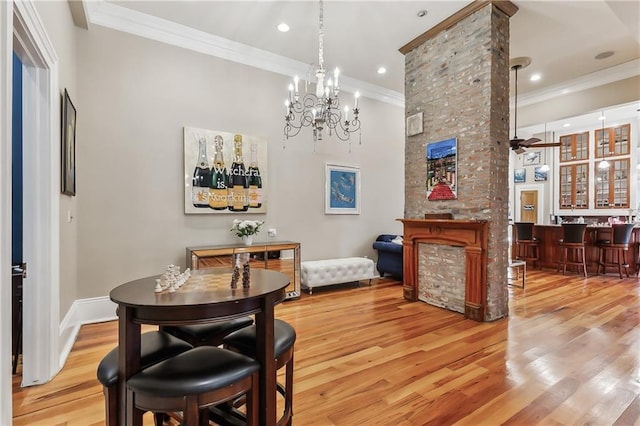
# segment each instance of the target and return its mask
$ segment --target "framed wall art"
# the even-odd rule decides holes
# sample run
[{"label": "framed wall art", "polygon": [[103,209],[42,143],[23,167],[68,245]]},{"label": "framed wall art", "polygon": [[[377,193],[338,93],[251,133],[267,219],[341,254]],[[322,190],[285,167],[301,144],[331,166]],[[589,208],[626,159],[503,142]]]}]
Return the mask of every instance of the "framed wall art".
[{"label": "framed wall art", "polygon": [[62,103],[61,144],[61,167],[62,171],[61,176],[61,192],[67,195],[76,196],[76,179],[75,156],[76,110],[65,87]]},{"label": "framed wall art", "polygon": [[450,200],[457,199],[457,138],[452,138],[445,140],[427,144],[426,149],[427,174],[426,181],[426,186],[427,198],[429,201]]},{"label": "framed wall art", "polygon": [[525,154],[524,153],[523,160],[523,165],[526,166],[539,165],[541,160],[541,152],[539,151],[533,151]]},{"label": "framed wall art", "polygon": [[345,166],[327,163],[325,166],[325,214],[360,214],[360,194],[361,188],[360,171],[359,167],[349,166]]},{"label": "framed wall art", "polygon": [[515,169],[514,172],[514,182],[517,183],[524,183],[526,180],[526,169]]},{"label": "framed wall art", "polygon": [[186,214],[201,214],[266,213],[266,189],[268,184],[267,165],[267,141],[261,137],[231,132],[184,127],[183,137],[184,141],[184,208]]},{"label": "framed wall art", "polygon": [[407,136],[411,136],[423,133],[423,114],[424,113],[420,112],[407,117],[406,122],[406,130]]},{"label": "framed wall art", "polygon": [[542,171],[541,168],[543,167],[535,167],[534,172],[534,181],[547,181],[548,172],[546,171]]}]

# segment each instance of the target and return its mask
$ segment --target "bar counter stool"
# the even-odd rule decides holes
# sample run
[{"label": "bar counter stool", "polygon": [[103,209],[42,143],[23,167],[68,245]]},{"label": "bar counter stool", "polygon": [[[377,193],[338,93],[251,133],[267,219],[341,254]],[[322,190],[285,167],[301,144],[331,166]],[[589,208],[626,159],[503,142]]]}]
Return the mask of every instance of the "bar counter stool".
[{"label": "bar counter stool", "polygon": [[533,236],[533,231],[534,223],[530,222],[515,222],[514,224],[516,228],[516,259],[526,261],[531,261],[534,268],[539,259],[539,248],[540,240]]},{"label": "bar counter stool", "polygon": [[161,327],[162,330],[172,335],[189,343],[195,347],[206,345],[211,346],[219,346],[223,344],[223,338],[233,332],[253,324],[253,319],[249,317],[241,317],[221,322],[206,324],[200,324],[180,326],[167,326]]},{"label": "bar counter stool", "polygon": [[127,381],[128,396],[136,409],[148,411],[183,411],[183,424],[187,426],[209,425],[208,407],[230,401],[244,394],[247,395],[246,426],[257,425],[258,411],[258,373],[261,365],[250,357],[228,350],[212,346],[201,346],[182,353],[155,364],[137,373]]},{"label": "bar counter stool", "polygon": [[[192,348],[192,346],[182,340],[160,331],[155,331],[142,334],[141,339],[141,368],[145,368],[164,360],[184,352]],[[118,426],[118,397],[117,393],[118,373],[118,361],[119,351],[117,346],[106,355],[98,365],[97,373],[97,377],[103,386],[103,391],[105,398],[105,424],[108,426]],[[162,425],[164,414],[164,410],[160,410],[154,414],[156,425]]]},{"label": "bar counter stool", "polygon": [[567,265],[572,265],[578,267],[582,266],[585,278],[587,275],[585,252],[585,244],[584,240],[587,224],[581,223],[562,223],[563,237],[559,242],[563,252],[562,259],[558,266],[562,265],[563,269],[563,276],[566,272]]},{"label": "bar counter stool", "polygon": [[[296,333],[294,328],[286,322],[275,318],[274,329],[274,352],[276,367],[276,371],[286,365],[285,378],[285,386],[279,383],[277,385],[278,392],[284,397],[285,403],[283,414],[276,424],[280,425],[291,425],[293,412],[293,380],[294,358],[294,345],[296,338]],[[245,355],[255,358],[256,336],[256,326],[253,325],[232,333],[224,338],[224,347],[237,351]]]},{"label": "bar counter stool", "polygon": [[[606,266],[618,266],[619,278],[623,278],[622,273],[622,269],[624,266],[627,279],[629,276],[629,265],[627,261],[626,254],[628,252],[634,225],[633,223],[627,223],[623,224],[612,224],[612,238],[608,240],[603,240],[597,241],[597,246],[599,250],[599,256],[598,275],[602,267],[602,273],[606,275]],[[612,251],[611,262],[607,262],[607,251]]]}]

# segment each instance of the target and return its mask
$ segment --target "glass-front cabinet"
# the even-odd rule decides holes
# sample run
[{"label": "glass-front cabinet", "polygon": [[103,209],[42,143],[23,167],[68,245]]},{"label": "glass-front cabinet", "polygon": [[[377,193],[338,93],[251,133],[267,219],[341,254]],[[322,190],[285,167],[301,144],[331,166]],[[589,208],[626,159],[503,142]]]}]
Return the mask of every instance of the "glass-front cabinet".
[{"label": "glass-front cabinet", "polygon": [[595,171],[596,180],[595,208],[629,208],[629,167],[630,161],[627,159],[609,160],[610,167],[606,169],[599,169],[596,162]]},{"label": "glass-front cabinet", "polygon": [[603,158],[601,157],[628,155],[630,152],[630,124],[626,124],[618,126],[595,130],[594,134],[595,144],[595,154],[596,158]]},{"label": "glass-front cabinet", "polygon": [[562,162],[581,161],[588,160],[589,156],[589,132],[585,132],[574,134],[566,135],[559,137],[560,145],[560,161]]},{"label": "glass-front cabinet", "polygon": [[588,190],[589,186],[588,163],[579,163],[581,164],[566,165],[560,166],[560,209],[588,209]]},{"label": "glass-front cabinet", "polygon": [[[559,195],[559,209],[629,209],[631,205],[630,198],[631,171],[630,167],[632,146],[630,134],[631,124],[623,124],[602,128],[597,128],[591,131],[560,136]],[[605,158],[610,166],[602,169],[598,167]],[[589,147],[590,133],[594,144]],[[590,200],[590,191],[594,194]]]}]

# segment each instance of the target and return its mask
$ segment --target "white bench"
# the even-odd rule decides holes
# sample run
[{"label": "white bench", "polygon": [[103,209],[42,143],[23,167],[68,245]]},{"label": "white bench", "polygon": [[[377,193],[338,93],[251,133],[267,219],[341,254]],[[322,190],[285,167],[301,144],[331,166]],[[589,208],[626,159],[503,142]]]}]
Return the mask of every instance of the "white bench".
[{"label": "white bench", "polygon": [[351,258],[329,259],[325,260],[307,261],[301,263],[301,284],[303,288],[308,289],[310,295],[314,287],[326,286],[336,284],[369,280],[369,285],[374,275],[374,263],[372,259],[359,257],[349,257]]}]

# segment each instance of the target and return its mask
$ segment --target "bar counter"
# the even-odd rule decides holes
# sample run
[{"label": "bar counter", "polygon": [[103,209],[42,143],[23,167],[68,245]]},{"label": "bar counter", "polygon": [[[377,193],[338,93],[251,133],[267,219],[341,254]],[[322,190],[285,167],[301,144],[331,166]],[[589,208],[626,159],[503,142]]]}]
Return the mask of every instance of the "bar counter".
[{"label": "bar counter", "polygon": [[[562,252],[559,246],[559,240],[562,239],[563,233],[561,225],[534,225],[533,235],[540,240],[538,267],[557,269],[558,261],[562,259]],[[609,226],[604,226],[588,225],[585,236],[585,251],[588,274],[596,274],[597,270],[599,253],[596,243],[599,240],[611,238],[612,228]],[[629,249],[627,253],[627,261],[629,264],[629,271],[630,275],[636,273],[640,238],[640,226],[636,225],[633,231],[632,237]],[[512,253],[516,253],[516,242],[515,225],[512,228]],[[618,272],[612,268],[608,268],[606,274]]]}]

